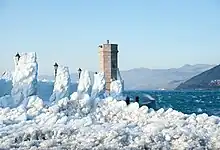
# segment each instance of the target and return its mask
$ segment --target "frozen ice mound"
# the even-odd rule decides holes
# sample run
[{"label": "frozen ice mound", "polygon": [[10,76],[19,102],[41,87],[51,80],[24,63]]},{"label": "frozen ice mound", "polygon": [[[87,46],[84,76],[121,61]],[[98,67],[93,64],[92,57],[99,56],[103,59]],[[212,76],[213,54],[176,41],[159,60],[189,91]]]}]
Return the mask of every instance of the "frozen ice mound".
[{"label": "frozen ice mound", "polygon": [[[11,108],[20,106],[25,108],[28,102],[29,97],[37,94],[37,77],[38,69],[37,58],[36,53],[32,52],[28,53],[21,53],[19,59],[18,57],[14,57],[15,69],[13,73],[12,74],[12,84],[10,80],[6,82],[5,82],[7,87],[11,87],[8,85],[12,85],[12,90],[11,88],[6,88],[7,92],[5,93],[3,97],[0,98],[0,107],[9,107]],[[8,91],[12,91],[9,94]]]},{"label": "frozen ice mound", "polygon": [[[19,75],[14,75],[13,82],[13,97],[9,95],[0,98],[0,104],[5,106],[13,104],[15,108],[4,107],[0,106],[0,149],[125,149],[176,149],[180,150],[191,149],[220,149],[220,118],[215,116],[209,116],[206,114],[194,115],[196,114],[187,115],[172,109],[165,110],[161,109],[156,111],[145,106],[139,107],[139,103],[132,103],[128,105],[123,101],[118,101],[123,91],[122,83],[118,81],[112,82],[111,96],[106,97],[104,92],[105,86],[104,74],[100,73],[94,75],[94,83],[91,89],[91,80],[88,71],[82,71],[77,90],[69,98],[68,95],[69,76],[68,69],[61,67],[57,74],[56,83],[54,85],[54,93],[65,93],[56,97],[51,105],[46,106],[40,98],[35,94],[36,90],[35,86],[37,73],[36,54],[25,54],[21,62],[16,60],[16,67],[15,71]],[[14,103],[14,97],[21,99]],[[94,98],[99,100],[94,102]],[[19,93],[23,94],[22,98]]]},{"label": "frozen ice mound", "polygon": [[80,75],[79,84],[78,82],[77,92],[75,92],[70,96],[72,100],[78,101],[81,108],[82,107],[88,108],[86,107],[90,106],[91,102],[90,96],[91,86],[91,78],[89,72],[90,71],[84,70],[83,69]]},{"label": "frozen ice mound", "polygon": [[88,70],[82,70],[82,72],[81,72],[78,86],[77,91],[79,93],[89,94],[89,93],[91,86],[91,78]]},{"label": "frozen ice mound", "polygon": [[33,115],[31,119],[26,111],[20,107],[11,109],[7,108],[0,108],[0,148],[25,148],[46,149],[53,148],[60,149],[64,148],[69,149],[149,149],[176,149],[180,150],[189,149],[220,149],[219,139],[220,141],[220,117],[210,116],[205,114],[197,115],[187,115],[172,109],[166,110],[162,109],[155,111],[144,106],[140,108],[137,103],[131,103],[128,107],[124,101],[117,101],[111,97],[107,97],[98,103],[95,111],[89,113],[84,111],[86,107],[81,105],[79,101],[66,98],[60,100],[55,104],[47,108],[38,105],[34,105],[30,100],[31,107],[41,108],[37,115]]},{"label": "frozen ice mound", "polygon": [[57,101],[63,98],[71,96],[70,95],[70,76],[68,67],[60,66],[59,65],[57,72],[57,77],[56,75],[54,86],[53,93],[50,98],[51,103],[53,101]]},{"label": "frozen ice mound", "polygon": [[98,72],[100,73],[94,74],[94,84],[93,82],[91,97],[94,98],[98,98],[96,97],[100,98],[103,98],[104,94],[105,96],[105,92],[106,88],[105,90],[106,84],[105,77],[103,72]]},{"label": "frozen ice mound", "polygon": [[114,80],[116,81],[112,81],[110,85],[110,96],[116,99],[123,99],[123,84],[121,80]]},{"label": "frozen ice mound", "polygon": [[16,107],[16,104],[14,104],[14,101],[12,97],[10,96],[12,95],[6,95],[2,97],[0,97],[0,107]]},{"label": "frozen ice mound", "polygon": [[91,108],[95,109],[97,105],[98,102],[107,96],[106,89],[106,84],[105,77],[103,72],[98,72],[100,73],[95,73],[94,76],[94,82],[92,88],[91,96],[90,101]]},{"label": "frozen ice mound", "polygon": [[28,53],[21,53],[20,56],[19,61],[16,56],[14,59],[15,66],[15,70],[13,74],[13,78],[12,83],[13,87],[11,93],[12,97],[14,100],[15,105],[19,106],[18,105],[23,102],[22,101],[30,96],[38,94],[37,93],[37,84],[38,66],[36,53],[32,52]]}]

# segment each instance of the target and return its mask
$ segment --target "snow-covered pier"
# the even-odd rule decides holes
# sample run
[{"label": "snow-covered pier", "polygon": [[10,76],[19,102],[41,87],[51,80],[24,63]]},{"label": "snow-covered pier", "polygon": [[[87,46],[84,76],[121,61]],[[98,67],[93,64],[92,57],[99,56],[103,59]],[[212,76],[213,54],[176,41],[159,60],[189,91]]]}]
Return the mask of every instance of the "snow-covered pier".
[{"label": "snow-covered pier", "polygon": [[161,109],[156,111],[145,106],[139,107],[139,103],[133,103],[126,105],[125,101],[121,101],[123,89],[122,84],[120,80],[112,81],[110,95],[105,92],[105,79],[103,73],[94,74],[94,81],[92,82],[87,70],[83,70],[79,80],[77,91],[70,91],[70,80],[68,67],[59,67],[50,100],[46,99],[40,99],[37,93],[37,77],[38,71],[37,62],[35,53],[24,53],[16,64],[12,79],[13,87],[11,94],[5,96],[0,98],[0,149],[29,149],[33,150],[38,149],[125,149],[172,149],[176,150],[195,149],[220,149],[220,118],[215,116],[208,116],[207,114],[195,115],[196,114],[187,115],[172,109],[165,110]]}]

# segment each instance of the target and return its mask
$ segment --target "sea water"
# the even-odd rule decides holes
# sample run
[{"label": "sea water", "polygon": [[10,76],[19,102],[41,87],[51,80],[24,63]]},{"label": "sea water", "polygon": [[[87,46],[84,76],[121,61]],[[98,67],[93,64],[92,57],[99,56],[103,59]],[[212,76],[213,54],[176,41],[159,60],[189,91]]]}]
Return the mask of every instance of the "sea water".
[{"label": "sea water", "polygon": [[148,94],[152,96],[156,101],[157,109],[162,108],[166,109],[171,108],[182,112],[188,114],[196,113],[197,114],[206,113],[209,115],[213,115],[220,116],[220,91],[197,91],[193,90],[195,91],[126,91],[125,94],[130,96],[131,98],[135,98],[135,96],[139,96],[141,101],[143,93],[144,94]]}]

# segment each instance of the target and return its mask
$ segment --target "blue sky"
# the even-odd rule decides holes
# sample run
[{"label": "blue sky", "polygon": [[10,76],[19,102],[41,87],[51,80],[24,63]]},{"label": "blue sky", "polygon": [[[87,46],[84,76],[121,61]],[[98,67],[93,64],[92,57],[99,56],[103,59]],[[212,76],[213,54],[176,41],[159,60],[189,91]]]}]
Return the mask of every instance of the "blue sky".
[{"label": "blue sky", "polygon": [[60,64],[69,66],[71,72],[75,72],[79,66],[80,67],[95,71],[99,70],[98,61],[98,45],[104,42],[108,39],[113,42],[119,44],[119,66],[121,70],[125,70],[138,67],[161,68],[179,67],[185,64],[195,64],[199,63],[218,64],[220,61],[220,1],[216,0],[165,0],[73,0],[67,0],[63,1],[59,0],[21,0],[17,1],[11,0],[0,0],[0,71],[13,69],[13,63],[12,56],[17,52],[24,52],[33,51],[37,52],[38,57],[40,74],[49,74],[53,72],[53,65],[56,60]]}]

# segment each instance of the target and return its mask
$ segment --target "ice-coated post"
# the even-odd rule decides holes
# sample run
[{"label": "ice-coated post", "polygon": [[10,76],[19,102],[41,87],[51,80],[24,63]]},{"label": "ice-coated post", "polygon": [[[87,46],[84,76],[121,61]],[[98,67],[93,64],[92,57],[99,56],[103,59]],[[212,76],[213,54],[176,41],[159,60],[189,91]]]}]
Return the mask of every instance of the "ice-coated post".
[{"label": "ice-coated post", "polygon": [[81,68],[79,68],[78,71],[78,78],[80,79],[81,72],[82,72]]},{"label": "ice-coated post", "polygon": [[54,65],[55,76],[56,78],[57,74],[58,64],[56,62]]},{"label": "ice-coated post", "polygon": [[21,57],[19,53],[18,52],[15,56],[17,60],[17,64],[18,66],[18,62],[20,58]]}]

